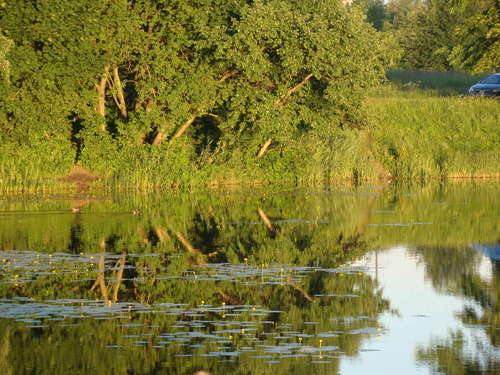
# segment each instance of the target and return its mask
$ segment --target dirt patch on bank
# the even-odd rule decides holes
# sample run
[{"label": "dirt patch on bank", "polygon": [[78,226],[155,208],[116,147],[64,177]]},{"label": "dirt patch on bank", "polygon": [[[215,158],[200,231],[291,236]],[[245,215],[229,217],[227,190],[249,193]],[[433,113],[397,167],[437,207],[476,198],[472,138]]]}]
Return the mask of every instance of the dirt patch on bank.
[{"label": "dirt patch on bank", "polygon": [[58,179],[59,181],[63,181],[69,183],[75,184],[78,189],[87,189],[92,182],[99,180],[99,176],[92,172],[86,168],[75,164],[69,174]]}]

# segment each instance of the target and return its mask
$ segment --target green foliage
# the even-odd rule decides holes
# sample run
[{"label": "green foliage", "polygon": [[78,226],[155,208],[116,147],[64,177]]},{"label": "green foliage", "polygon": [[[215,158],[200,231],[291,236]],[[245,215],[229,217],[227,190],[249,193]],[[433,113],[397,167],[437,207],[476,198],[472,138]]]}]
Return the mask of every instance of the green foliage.
[{"label": "green foliage", "polygon": [[[399,0],[384,4],[377,0],[363,0],[348,8],[329,0],[287,1],[280,0],[238,1],[219,0],[197,1],[74,1],[48,0],[38,3],[9,0],[0,5],[0,67],[0,101],[1,179],[9,182],[9,189],[17,183],[40,186],[39,179],[63,175],[75,163],[89,168],[113,184],[141,187],[166,186],[189,186],[227,182],[290,182],[342,178],[371,179],[386,175],[385,167],[404,176],[434,176],[442,172],[434,160],[454,160],[456,164],[466,164],[470,154],[476,160],[496,162],[478,147],[463,153],[456,152],[399,160],[398,168],[364,130],[367,124],[363,101],[367,94],[383,77],[382,67],[402,59],[407,66],[441,70],[465,64],[472,69],[477,64],[485,69],[495,52],[495,16],[487,6],[490,0],[481,0],[476,8],[473,2],[438,1],[422,2]],[[476,27],[488,37],[474,50],[454,27],[471,17],[483,17]],[[475,57],[463,57],[455,44],[477,56],[481,49],[486,60],[479,63]],[[408,173],[415,161],[424,172]],[[38,176],[30,184],[29,175]]]},{"label": "green foliage", "polygon": [[[182,183],[201,166],[212,166],[202,172],[206,179],[217,176],[228,162],[249,169],[248,176],[263,178],[274,172],[291,175],[302,168],[285,155],[307,134],[327,140],[337,128],[361,127],[363,123],[360,105],[367,88],[376,84],[382,76],[381,47],[375,31],[362,22],[363,16],[357,9],[349,10],[332,1],[287,1],[273,0],[252,2],[219,0],[186,2],[182,1],[72,1],[48,0],[38,4],[20,1],[6,1],[0,14],[2,26],[1,52],[2,74],[9,76],[1,82],[0,137],[13,144],[29,144],[44,137],[62,139],[57,154],[76,156],[73,160],[117,181],[126,182],[125,173],[131,173],[129,180],[150,186],[162,180],[167,184]],[[256,154],[268,139],[272,140],[272,149],[278,153],[265,160],[256,160]],[[146,182],[141,182],[136,170],[153,172],[144,174]],[[42,156],[53,146],[40,146]]]},{"label": "green foliage", "polygon": [[458,67],[476,73],[482,73],[499,69],[500,65],[500,3],[497,1],[490,1],[480,8],[475,14],[468,17],[463,25],[459,25],[456,30],[459,37],[459,41],[458,45],[454,47],[450,56],[450,60]]},{"label": "green foliage", "polygon": [[307,166],[299,177],[300,181],[304,183],[312,181],[317,182],[343,180],[352,180],[356,181],[367,180],[377,180],[381,171],[377,169],[375,160],[372,157],[369,144],[364,131],[351,130],[339,132],[329,139],[322,141],[315,139],[310,139],[309,142],[304,142],[305,148],[312,151],[307,160]]},{"label": "green foliage", "polygon": [[456,41],[454,30],[457,24],[462,21],[451,12],[453,5],[453,1],[434,1],[436,2],[423,3],[412,10],[405,18],[404,23],[398,31],[403,49],[405,50],[401,63],[406,69],[421,70],[432,70],[443,71],[450,70],[451,67],[448,61],[448,57]]},{"label": "green foliage", "polygon": [[381,0],[354,0],[352,5],[361,7],[361,8],[366,15],[366,21],[370,23],[377,31],[381,31],[387,27],[387,23],[389,16],[386,4]]},{"label": "green foliage", "polygon": [[439,71],[462,70],[474,73],[492,72],[499,67],[499,32],[498,27],[500,14],[498,0],[455,0],[435,1],[393,0],[388,2],[387,9],[389,23],[385,30],[390,29],[404,51],[398,64],[405,69],[413,69]]}]

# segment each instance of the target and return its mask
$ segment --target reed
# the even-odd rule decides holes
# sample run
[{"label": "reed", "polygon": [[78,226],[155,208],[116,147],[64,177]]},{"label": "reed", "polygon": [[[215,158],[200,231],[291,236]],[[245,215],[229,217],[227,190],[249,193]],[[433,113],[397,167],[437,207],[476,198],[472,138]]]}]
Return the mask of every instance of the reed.
[{"label": "reed", "polygon": [[45,177],[40,169],[34,164],[21,164],[11,159],[3,160],[0,164],[0,192],[6,193],[18,191],[30,192],[47,190],[54,187],[57,183],[53,179],[49,179]]}]

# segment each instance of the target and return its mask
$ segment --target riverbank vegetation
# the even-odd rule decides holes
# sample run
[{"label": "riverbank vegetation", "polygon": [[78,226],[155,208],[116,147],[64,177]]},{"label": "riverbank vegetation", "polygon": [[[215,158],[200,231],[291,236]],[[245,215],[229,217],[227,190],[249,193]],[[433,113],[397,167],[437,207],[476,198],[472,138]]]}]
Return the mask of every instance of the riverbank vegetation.
[{"label": "riverbank vegetation", "polygon": [[[102,2],[50,0],[37,4],[9,0],[0,5],[0,148],[0,187],[1,191],[63,189],[72,178],[66,178],[76,163],[100,177],[96,184],[103,186],[147,188],[256,183],[306,183],[330,180],[396,178],[498,177],[498,143],[499,101],[459,97],[478,77],[463,73],[409,73],[409,69],[432,69],[437,67],[409,63],[409,41],[400,38],[405,23],[386,8],[378,25],[370,2],[355,2],[350,8],[330,0],[290,1],[155,1],[151,0]],[[451,50],[447,58],[472,72],[496,68],[495,39],[481,45],[485,53],[481,57],[461,56]],[[483,8],[466,7],[462,11],[464,17],[479,17]],[[483,29],[495,32],[488,22],[487,9]]]}]

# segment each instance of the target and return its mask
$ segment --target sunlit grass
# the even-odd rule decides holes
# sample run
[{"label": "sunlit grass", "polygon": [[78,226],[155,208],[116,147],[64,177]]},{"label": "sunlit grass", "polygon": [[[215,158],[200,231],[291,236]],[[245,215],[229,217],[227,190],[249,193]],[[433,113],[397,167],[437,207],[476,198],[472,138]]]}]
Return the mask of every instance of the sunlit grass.
[{"label": "sunlit grass", "polygon": [[35,164],[25,164],[21,165],[12,160],[0,162],[0,192],[6,193],[19,191],[28,192],[51,190],[60,188],[64,185],[52,178],[48,178]]},{"label": "sunlit grass", "polygon": [[369,119],[369,132],[375,156],[394,177],[409,179],[471,177],[500,177],[500,133],[497,128],[500,123],[500,101],[466,96],[441,96],[438,91],[430,89],[424,90],[414,88],[405,90],[392,85],[387,85],[372,92],[366,103],[366,108]]}]

